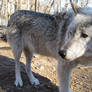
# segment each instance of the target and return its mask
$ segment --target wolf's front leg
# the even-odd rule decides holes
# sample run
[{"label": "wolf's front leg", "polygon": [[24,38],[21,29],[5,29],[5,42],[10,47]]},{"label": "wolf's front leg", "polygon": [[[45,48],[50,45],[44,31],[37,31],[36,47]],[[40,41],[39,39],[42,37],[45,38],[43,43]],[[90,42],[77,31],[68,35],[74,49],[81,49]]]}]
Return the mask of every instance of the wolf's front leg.
[{"label": "wolf's front leg", "polygon": [[63,62],[58,62],[58,71],[59,85],[59,92],[72,92],[74,91],[70,91],[69,88],[69,83],[71,71],[72,69],[69,63],[67,62],[61,63]]},{"label": "wolf's front leg", "polygon": [[16,78],[15,82],[16,88],[18,86],[22,87],[23,85],[22,79],[21,79],[20,66],[20,62],[18,61],[16,61],[15,70],[16,74]]}]

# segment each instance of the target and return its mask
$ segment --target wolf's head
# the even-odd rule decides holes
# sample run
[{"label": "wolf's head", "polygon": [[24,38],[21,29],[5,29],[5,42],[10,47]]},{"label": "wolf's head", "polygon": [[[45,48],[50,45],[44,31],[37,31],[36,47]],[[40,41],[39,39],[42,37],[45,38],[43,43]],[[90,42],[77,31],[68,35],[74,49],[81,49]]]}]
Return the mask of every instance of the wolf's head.
[{"label": "wolf's head", "polygon": [[77,11],[79,10],[75,10],[75,15],[73,19],[69,25],[67,29],[66,35],[65,38],[64,44],[61,48],[59,52],[59,53],[62,58],[72,61],[70,60],[74,60],[82,56],[87,56],[85,57],[92,56],[92,13],[92,9],[90,9],[91,12],[88,12],[90,11],[86,9],[88,8],[83,9],[81,8],[78,14]]}]

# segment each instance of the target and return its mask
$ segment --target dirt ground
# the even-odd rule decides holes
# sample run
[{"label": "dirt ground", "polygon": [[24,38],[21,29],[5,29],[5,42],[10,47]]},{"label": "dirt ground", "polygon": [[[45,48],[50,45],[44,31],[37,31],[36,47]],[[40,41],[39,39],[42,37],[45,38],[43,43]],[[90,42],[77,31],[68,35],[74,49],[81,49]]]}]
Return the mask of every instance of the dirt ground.
[{"label": "dirt ground", "polygon": [[[0,92],[58,92],[58,83],[57,79],[58,81],[56,68],[57,62],[53,59],[49,59],[51,58],[35,55],[37,56],[33,58],[32,63],[32,70],[34,74],[40,81],[40,83],[41,83],[39,88],[36,88],[30,84],[24,68],[25,64],[25,58],[23,54],[22,55],[20,61],[22,61],[21,64],[21,68],[22,66],[21,70],[23,82],[24,86],[22,87],[17,87],[14,85],[15,75],[14,66],[15,64],[13,56],[10,48],[8,43],[7,43],[0,41]],[[74,70],[72,73],[71,77],[70,88],[75,92],[92,92],[92,67],[79,67],[75,69]]]}]

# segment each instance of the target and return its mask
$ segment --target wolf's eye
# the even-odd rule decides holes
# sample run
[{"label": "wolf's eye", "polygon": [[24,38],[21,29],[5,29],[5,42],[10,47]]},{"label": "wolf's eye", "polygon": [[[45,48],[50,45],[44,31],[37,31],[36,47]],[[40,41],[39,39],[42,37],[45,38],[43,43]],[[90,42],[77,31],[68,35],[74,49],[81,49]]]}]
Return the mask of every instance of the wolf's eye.
[{"label": "wolf's eye", "polygon": [[86,38],[88,37],[88,35],[84,33],[81,33],[81,37]]}]

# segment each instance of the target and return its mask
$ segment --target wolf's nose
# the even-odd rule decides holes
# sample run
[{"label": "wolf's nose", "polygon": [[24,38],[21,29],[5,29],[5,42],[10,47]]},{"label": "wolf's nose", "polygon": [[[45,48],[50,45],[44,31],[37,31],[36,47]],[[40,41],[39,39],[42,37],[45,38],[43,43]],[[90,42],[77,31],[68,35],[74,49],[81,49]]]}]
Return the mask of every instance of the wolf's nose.
[{"label": "wolf's nose", "polygon": [[66,56],[66,51],[64,50],[60,50],[59,53],[60,56],[64,59]]}]

